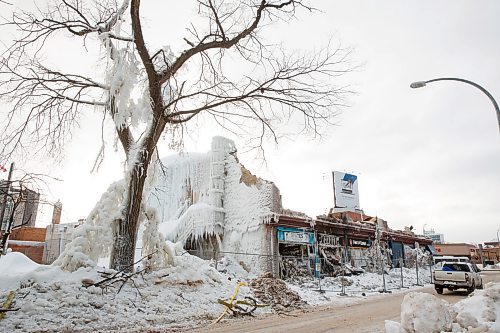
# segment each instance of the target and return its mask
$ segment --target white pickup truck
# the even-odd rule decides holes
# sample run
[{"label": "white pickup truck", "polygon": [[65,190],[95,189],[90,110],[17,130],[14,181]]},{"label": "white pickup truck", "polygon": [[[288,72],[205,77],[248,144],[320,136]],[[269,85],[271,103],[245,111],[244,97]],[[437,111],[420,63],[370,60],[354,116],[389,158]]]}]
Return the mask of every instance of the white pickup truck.
[{"label": "white pickup truck", "polygon": [[483,283],[482,278],[479,273],[479,269],[474,265],[470,263],[460,262],[443,262],[441,269],[434,270],[433,277],[435,289],[438,294],[442,294],[445,287],[446,288],[451,291],[459,289],[466,289],[468,293],[473,292],[476,288],[481,289],[483,288]]}]

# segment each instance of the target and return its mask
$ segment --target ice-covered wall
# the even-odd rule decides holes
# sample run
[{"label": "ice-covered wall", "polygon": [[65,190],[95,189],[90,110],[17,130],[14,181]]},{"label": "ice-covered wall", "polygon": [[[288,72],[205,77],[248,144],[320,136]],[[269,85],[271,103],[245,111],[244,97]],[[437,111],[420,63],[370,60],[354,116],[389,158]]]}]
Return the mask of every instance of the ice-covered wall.
[{"label": "ice-covered wall", "polygon": [[238,162],[235,145],[231,140],[221,137],[213,137],[211,152],[204,154],[184,154],[162,160],[165,167],[164,175],[160,177],[150,198],[150,203],[158,209],[161,221],[160,230],[169,240],[184,242],[188,239],[201,240],[208,236],[216,236],[220,252],[248,253],[253,255],[238,255],[236,260],[245,262],[247,266],[259,271],[266,270],[265,258],[254,254],[269,254],[269,237],[265,237],[269,230],[263,223],[274,212],[280,213],[281,207],[279,191],[274,184],[255,177]]}]

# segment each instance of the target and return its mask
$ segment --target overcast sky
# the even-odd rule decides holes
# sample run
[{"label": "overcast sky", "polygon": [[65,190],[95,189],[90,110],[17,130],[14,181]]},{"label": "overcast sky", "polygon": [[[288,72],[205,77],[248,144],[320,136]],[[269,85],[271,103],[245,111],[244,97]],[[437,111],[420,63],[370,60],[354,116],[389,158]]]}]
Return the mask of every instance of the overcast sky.
[{"label": "overcast sky", "polygon": [[[420,232],[425,226],[445,235],[445,240],[455,242],[482,242],[494,239],[500,226],[500,135],[494,108],[488,97],[472,86],[457,82],[437,82],[417,90],[408,88],[411,82],[441,77],[460,77],[479,83],[500,101],[500,1],[486,1],[339,1],[317,0],[313,3],[324,12],[312,14],[301,12],[298,19],[287,26],[269,27],[268,40],[284,43],[287,48],[308,50],[326,44],[331,37],[354,49],[350,60],[362,68],[342,79],[351,84],[356,93],[349,98],[350,105],[337,120],[338,125],[330,128],[321,140],[298,138],[283,141],[277,146],[269,144],[265,164],[255,158],[255,152],[240,155],[240,160],[255,174],[275,182],[281,191],[284,206],[314,216],[325,213],[333,204],[331,170],[347,171],[358,175],[361,206],[367,215],[376,215],[388,221],[391,228],[401,228],[412,225]],[[122,155],[109,150],[105,162],[98,173],[89,174],[98,149],[98,127],[92,125],[97,118],[88,117],[82,120],[80,131],[75,131],[64,160],[60,165],[53,166],[43,161],[31,161],[48,169],[64,181],[51,187],[50,199],[63,201],[63,222],[72,222],[88,213],[109,183],[120,177]],[[155,20],[162,20],[164,29],[146,30],[146,37],[161,45],[176,45],[193,14],[185,10],[168,10],[178,2],[170,2],[163,8],[155,8],[143,0],[147,26],[154,26]],[[186,143],[186,151],[204,152],[210,149],[210,137],[223,134],[236,141],[240,151],[244,149],[242,141],[216,128],[201,128]],[[163,143],[161,151],[164,155],[170,154]],[[58,50],[65,50],[65,46],[60,44]],[[9,40],[5,33],[0,39]]]}]

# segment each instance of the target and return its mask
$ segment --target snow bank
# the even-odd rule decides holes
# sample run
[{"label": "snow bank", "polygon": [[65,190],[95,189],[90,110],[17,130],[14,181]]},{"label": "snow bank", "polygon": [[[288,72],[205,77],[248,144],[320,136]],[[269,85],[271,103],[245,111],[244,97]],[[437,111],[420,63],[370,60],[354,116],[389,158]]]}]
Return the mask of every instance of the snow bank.
[{"label": "snow bank", "polygon": [[12,287],[11,286],[17,283],[21,275],[31,272],[37,269],[40,265],[34,262],[23,254],[18,252],[10,252],[4,256],[0,256],[0,289],[6,290]]},{"label": "snow bank", "polygon": [[[83,267],[73,272],[64,271],[58,266],[37,265],[19,253],[12,253],[0,260],[0,305],[6,297],[9,290],[15,290],[17,295],[13,307],[21,310],[7,313],[2,323],[2,330],[26,332],[41,331],[71,331],[80,332],[97,331],[101,332],[122,330],[129,331],[140,330],[147,331],[172,330],[202,325],[212,321],[222,313],[223,307],[216,301],[221,298],[229,299],[239,281],[249,281],[253,275],[244,265],[229,258],[224,258],[217,262],[203,260],[186,252],[179,243],[175,244],[167,242],[168,253],[172,266],[134,277],[134,283],[128,281],[118,293],[121,282],[106,289],[87,285],[103,280],[99,268]],[[367,273],[357,276],[346,277],[352,284],[346,287],[346,293],[357,292],[348,297],[339,296],[340,286],[338,278],[330,281],[331,290],[324,293],[317,292],[317,279],[299,285],[287,284],[272,278],[254,280],[254,291],[247,287],[241,287],[238,300],[247,296],[260,297],[271,304],[269,296],[276,298],[275,304],[286,307],[292,301],[292,307],[301,306],[303,300],[311,305],[323,303],[350,304],[362,301],[365,295],[383,297],[374,287],[381,284],[381,275]],[[500,299],[500,287],[489,286],[484,292],[487,299]],[[475,323],[465,314],[461,314],[462,322]],[[387,328],[402,327],[399,323],[388,323]],[[298,293],[302,301],[292,292],[288,288]],[[270,311],[269,307],[257,311]],[[389,332],[408,333],[404,330],[400,331]],[[477,322],[480,326],[485,319]],[[482,311],[487,319],[487,312]]]},{"label": "snow bank", "polygon": [[237,262],[228,257],[222,257],[221,259],[216,261],[212,260],[210,263],[211,266],[217,268],[215,269],[231,278],[246,280],[249,280],[257,277],[257,275],[253,272],[245,265],[241,262]]},{"label": "snow bank", "polygon": [[401,325],[405,332],[412,333],[419,332],[434,333],[438,333],[442,331],[449,331],[451,328],[453,320],[456,314],[451,310],[448,303],[439,299],[433,295],[425,293],[411,292],[405,296],[401,306]]},{"label": "snow bank", "polygon": [[485,270],[500,270],[500,263],[496,263],[498,264],[491,265],[487,265],[482,269]]},{"label": "snow bank", "polygon": [[492,332],[500,332],[500,321],[496,320],[500,317],[500,283],[487,283],[484,290],[477,290],[469,297],[453,305],[439,299],[433,295],[424,293],[410,293],[406,295],[403,301],[401,309],[401,323],[390,321],[386,321],[385,325],[386,333],[412,333],[467,332],[471,333]]},{"label": "snow bank", "polygon": [[[4,301],[9,289],[15,289],[17,295],[13,307],[21,310],[7,313],[1,323],[2,331],[30,332],[37,331],[71,332],[112,331],[133,331],[166,330],[178,328],[186,328],[215,319],[222,313],[223,307],[216,302],[218,298],[230,298],[238,281],[229,278],[209,266],[208,262],[184,252],[177,244],[170,249],[175,266],[155,271],[150,274],[138,275],[134,277],[134,284],[130,279],[119,292],[120,283],[104,289],[88,285],[104,279],[97,269],[88,267],[81,268],[74,272],[62,271],[60,267],[39,265],[23,265],[15,266],[19,275],[16,283],[0,289],[0,303]],[[7,272],[3,267],[22,255],[14,254],[1,261],[0,281],[4,281]],[[250,288],[242,287],[238,299],[250,294]]]}]

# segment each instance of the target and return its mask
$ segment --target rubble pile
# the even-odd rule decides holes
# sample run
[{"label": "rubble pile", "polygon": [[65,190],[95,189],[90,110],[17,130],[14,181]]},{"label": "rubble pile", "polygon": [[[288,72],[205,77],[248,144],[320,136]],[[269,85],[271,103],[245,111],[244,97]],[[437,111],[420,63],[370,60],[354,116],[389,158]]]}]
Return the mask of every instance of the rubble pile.
[{"label": "rubble pile", "polygon": [[306,281],[311,279],[311,270],[309,266],[307,261],[301,261],[296,259],[288,258],[284,258],[282,261],[282,265],[283,269],[282,273],[285,280],[290,280],[296,282],[301,282]]},{"label": "rubble pile", "polygon": [[262,302],[267,304],[277,311],[288,311],[306,306],[306,304],[295,291],[289,289],[285,282],[279,279],[273,277],[272,273],[268,272],[261,276],[252,280],[249,285],[251,288],[256,298],[257,298]]},{"label": "rubble pile", "polygon": [[353,285],[354,282],[350,279],[345,277],[339,276],[337,276],[334,280],[337,284],[346,286],[350,286]]}]

